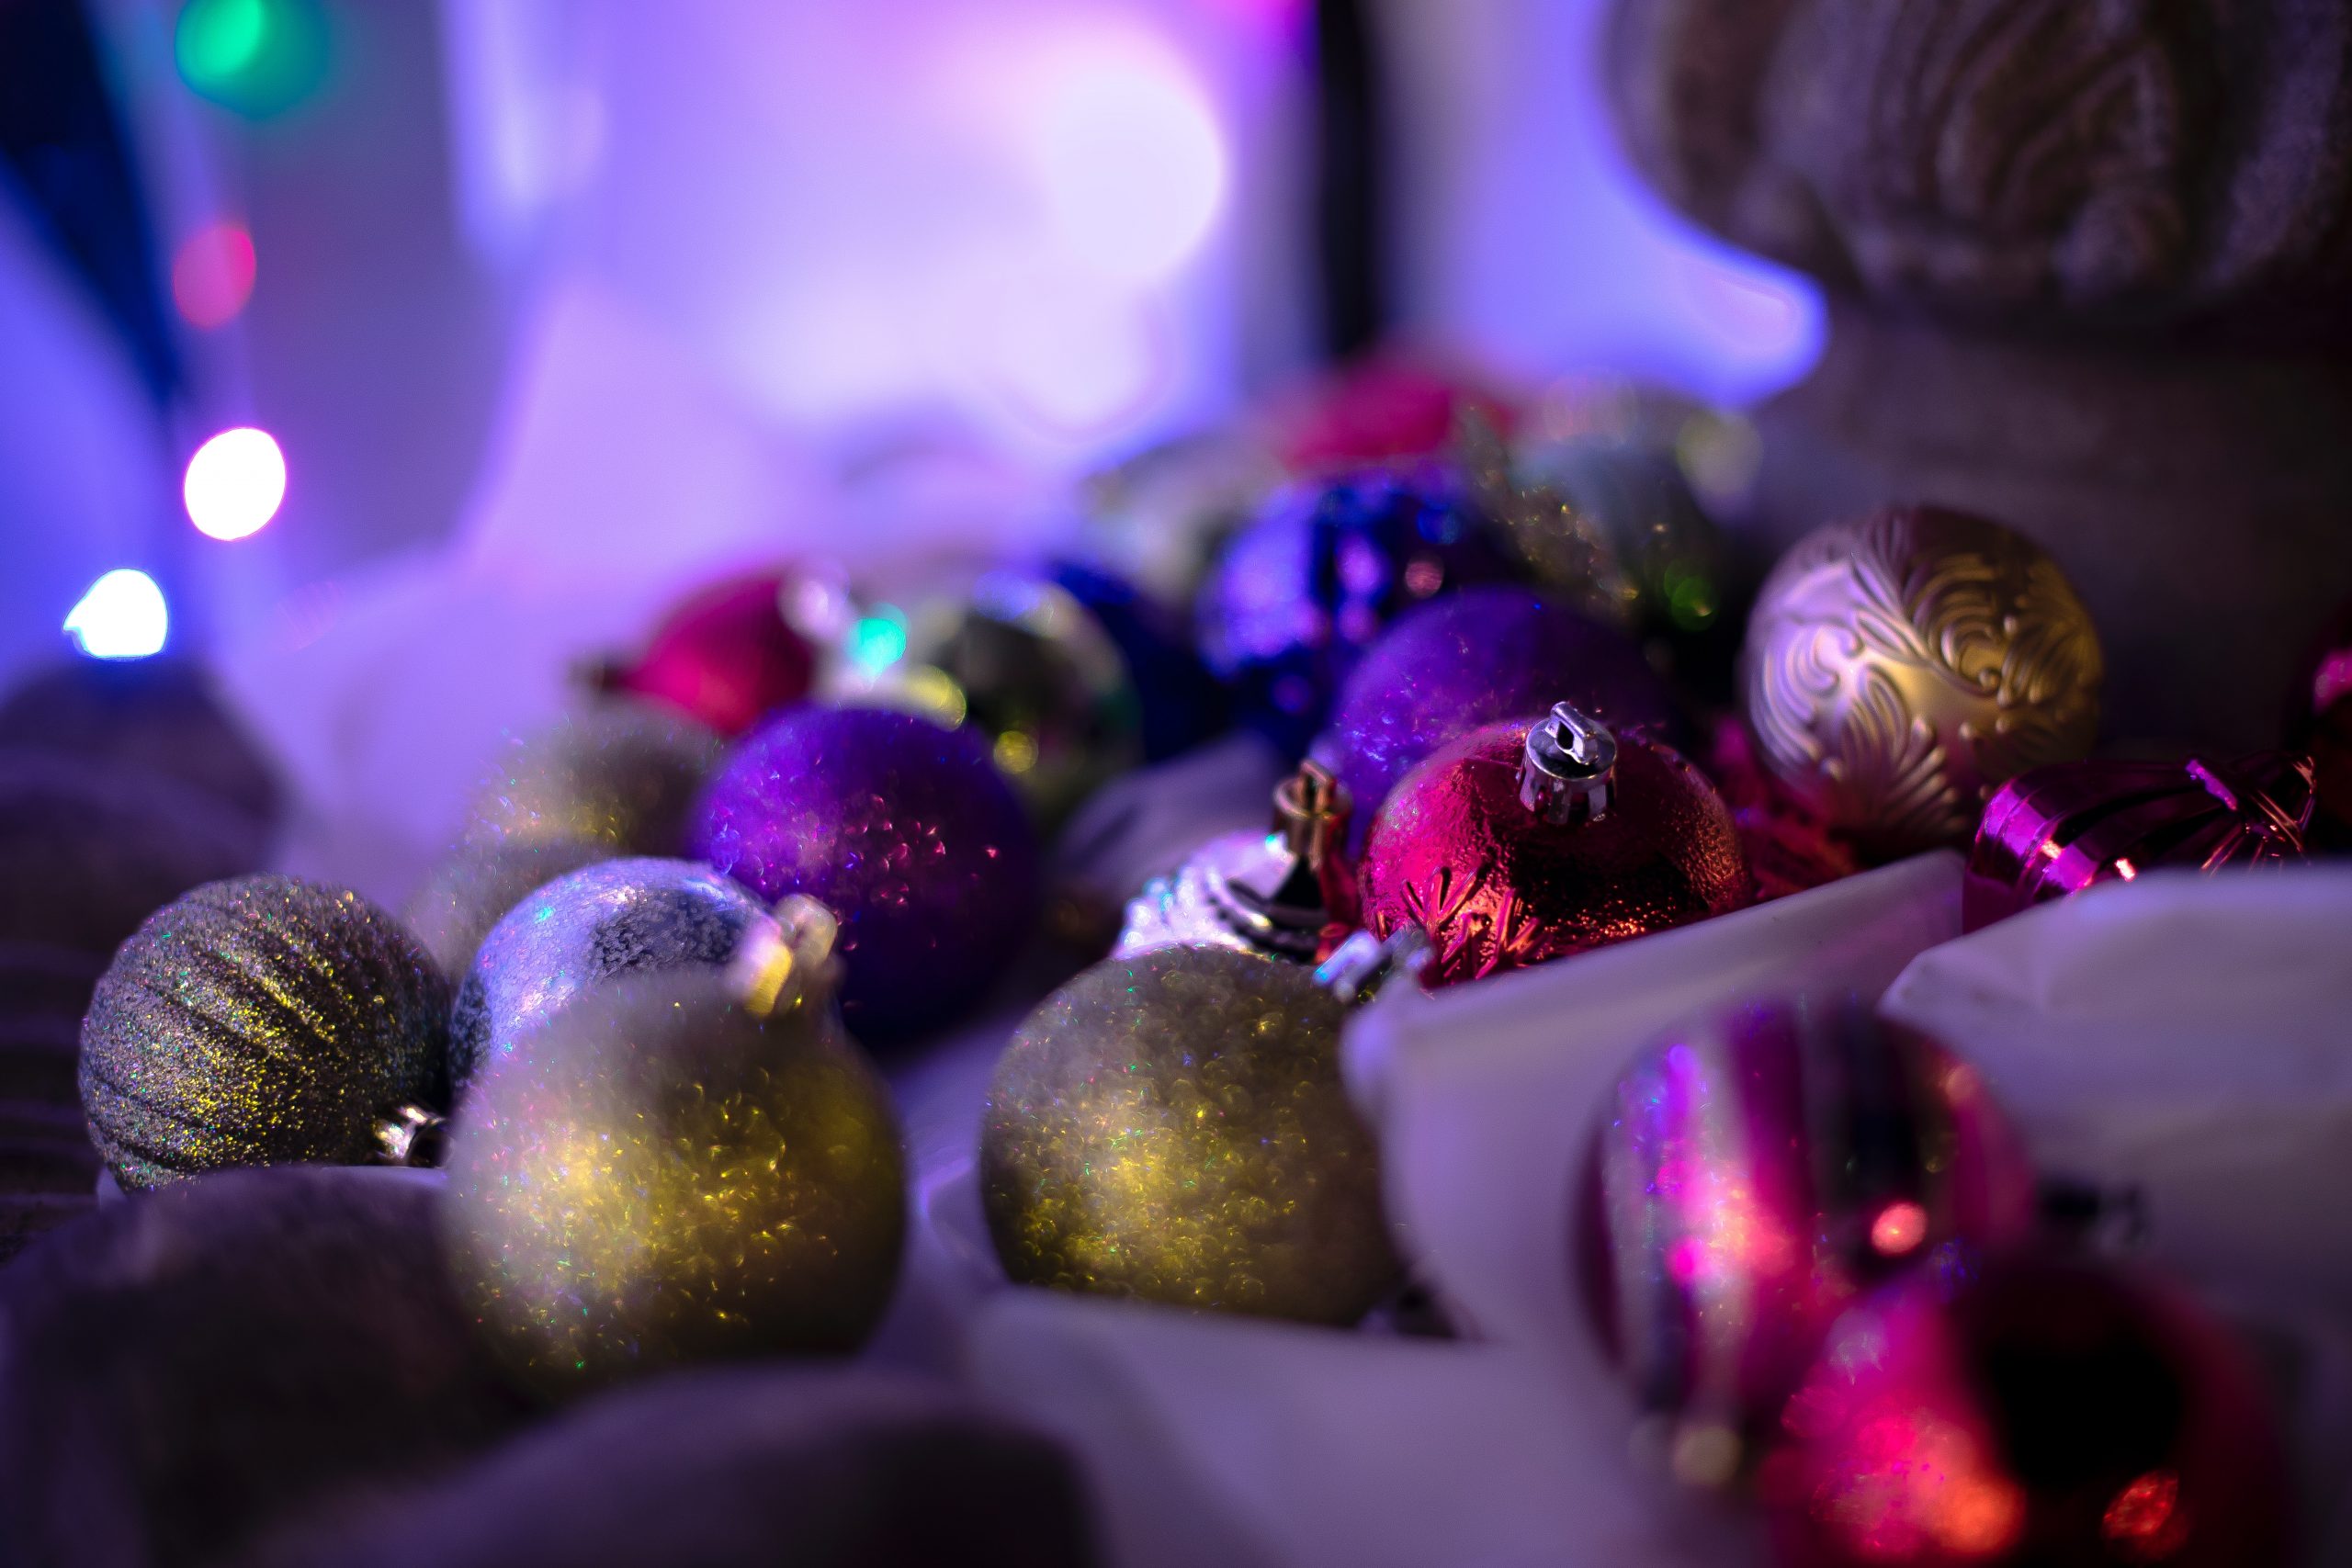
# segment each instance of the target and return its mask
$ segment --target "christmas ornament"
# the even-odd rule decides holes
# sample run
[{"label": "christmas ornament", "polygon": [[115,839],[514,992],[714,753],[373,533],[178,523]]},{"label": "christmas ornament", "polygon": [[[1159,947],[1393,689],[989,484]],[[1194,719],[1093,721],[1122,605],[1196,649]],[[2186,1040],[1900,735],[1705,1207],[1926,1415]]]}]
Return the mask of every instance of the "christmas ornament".
[{"label": "christmas ornament", "polygon": [[1513,570],[1491,536],[1492,525],[1454,472],[1435,464],[1407,470],[1354,472],[1286,491],[1227,545],[1204,587],[1196,609],[1200,646],[1211,671],[1233,689],[1238,716],[1293,757],[1322,725],[1336,688],[1379,631],[1407,607],[1472,582],[1508,581]]},{"label": "christmas ornament", "polygon": [[979,1178],[989,1229],[1007,1273],[1021,1282],[1202,1308],[1339,1325],[1355,1322],[1394,1281],[1399,1269],[1382,1215],[1376,1151],[1340,1084],[1338,1054],[1343,1003],[1309,969],[1224,948],[1176,947],[1102,962],[1054,994],[1023,1022],[997,1065],[983,1118]]},{"label": "christmas ornament", "polygon": [[1118,649],[1093,616],[1067,590],[1035,573],[1000,570],[982,574],[967,591],[903,595],[914,604],[909,613],[878,604],[850,630],[844,656],[827,676],[826,694],[834,701],[898,708],[922,715],[948,728],[968,727],[989,744],[991,759],[1046,827],[1052,828],[1100,784],[1136,765],[1142,756],[1140,704]]},{"label": "christmas ornament", "polygon": [[460,845],[439,861],[402,910],[402,920],[447,976],[463,976],[484,939],[503,916],[531,892],[581,867],[615,857],[611,843],[591,840],[550,840],[542,842]]},{"label": "christmas ornament", "polygon": [[634,976],[581,998],[524,1051],[495,1062],[468,1095],[451,1146],[446,1249],[461,1293],[500,1359],[542,1393],[560,1395],[685,1363],[855,1348],[881,1318],[897,1275],[905,1224],[904,1155],[886,1090],[845,1033],[832,1001],[831,918],[808,900],[794,900],[747,950],[730,976],[709,971]]},{"label": "christmas ornament", "polygon": [[1261,506],[1267,495],[1283,483],[1283,472],[1271,450],[1245,431],[1218,430],[1189,434],[1155,445],[1084,478],[1077,497],[1088,551],[1170,604],[1191,604],[1219,544]]},{"label": "christmas ornament", "polygon": [[698,809],[695,842],[703,858],[769,899],[797,892],[819,899],[840,917],[843,1015],[860,1039],[909,1033],[951,1019],[989,986],[1025,942],[1039,906],[1039,852],[1026,812],[972,731],[946,729],[913,716],[872,709],[807,707],[783,714],[747,739],[712,784]]},{"label": "christmas ornament", "polygon": [[1477,978],[1729,911],[1749,900],[1749,877],[1731,815],[1708,781],[1668,748],[1613,732],[1563,703],[1543,719],[1498,724],[1475,730],[1438,750],[1399,783],[1374,823],[1358,872],[1364,922],[1382,937],[1410,927],[1425,928],[1434,947],[1431,979],[1441,985]]},{"label": "christmas ornament", "polygon": [[692,802],[725,751],[720,738],[698,723],[629,699],[601,701],[543,730],[507,744],[492,776],[477,791],[466,836],[469,843],[604,842],[621,854],[664,855],[679,853]]},{"label": "christmas ornament", "polygon": [[447,1100],[448,987],[427,956],[393,919],[354,894],[267,873],[200,886],[157,912],[124,944],[100,982],[83,1025],[80,1084],[92,1137],[122,1187],[132,1190],[227,1167],[299,1162],[360,1163],[380,1155],[379,1130],[411,1106],[435,1111]]},{"label": "christmas ornament", "polygon": [[2011,780],[1993,796],[1978,827],[1963,887],[1963,928],[1971,931],[2039,903],[2081,891],[2098,882],[2131,879],[2160,866],[2186,866],[2210,872],[2228,865],[2274,865],[2303,860],[2314,806],[2312,765],[2308,758],[2267,751],[2225,763],[2196,757],[2176,764],[2096,760],[2047,766]]},{"label": "christmas ornament", "polygon": [[1916,1032],[1875,1021],[1859,999],[1826,1007],[1769,1003],[1708,1021],[1664,1038],[1639,1054],[1609,1097],[1583,1176],[1577,1250],[1588,1304],[1604,1340],[1645,1409],[1667,1423],[1668,1458],[1686,1481],[1720,1485],[1744,1472],[1753,1443],[1770,1436],[1782,1403],[1799,1383],[1835,1316],[1876,1281],[1959,1243],[1982,1246],[2021,1238],[2032,1222],[2033,1182],[2016,1132],[1972,1070]]},{"label": "christmas ornament", "polygon": [[2289,732],[2296,747],[2313,760],[2316,802],[2312,840],[2313,848],[2339,853],[2352,851],[2352,602],[2347,602],[2328,623],[2305,661],[2307,672],[2293,693]]},{"label": "christmas ornament", "polygon": [[1763,902],[1802,892],[1855,874],[1860,865],[1853,851],[1819,813],[1762,766],[1744,721],[1734,716],[1723,716],[1715,725],[1708,771],[1732,811],[1756,889],[1757,901]]},{"label": "christmas ornament", "polygon": [[2083,757],[2096,734],[2102,658],[2087,613],[2056,564],[2035,545],[1993,522],[1937,508],[1886,510],[1860,523],[1822,528],[1797,544],[1767,578],[1749,622],[1745,654],[1745,711],[1766,761],[1784,782],[1871,854],[1883,858],[1966,840],[1993,788],[2033,767]]},{"label": "christmas ornament", "polygon": [[596,682],[605,690],[628,694],[685,714],[726,739],[741,736],[767,713],[808,695],[814,665],[814,650],[786,618],[785,600],[794,581],[781,572],[766,572],[709,585],[683,601],[662,621],[639,658],[597,671]]},{"label": "christmas ornament", "polygon": [[1342,686],[1331,725],[1310,749],[1315,757],[1336,774],[1361,807],[1355,849],[1383,801],[1406,773],[1447,742],[1487,723],[1540,716],[1562,697],[1618,731],[1642,725],[1668,739],[1680,730],[1672,695],[1633,645],[1542,592],[1505,586],[1481,586],[1411,610],[1376,641]]},{"label": "christmas ornament", "polygon": [[1417,355],[1394,350],[1376,352],[1274,400],[1263,419],[1279,457],[1295,470],[1310,471],[1428,458],[1442,453],[1464,414],[1474,414],[1495,427],[1510,430],[1516,415],[1511,399],[1476,376]]},{"label": "christmas ornament", "polygon": [[1227,718],[1225,694],[1192,647],[1191,628],[1179,615],[1119,577],[1080,563],[1065,561],[1052,567],[1051,579],[1091,615],[1118,649],[1138,700],[1143,761],[1153,762],[1172,759],[1224,730]]},{"label": "christmas ornament", "polygon": [[751,930],[767,918],[765,906],[746,888],[696,863],[669,859],[628,858],[591,863],[531,890],[501,917],[480,944],[458,988],[450,1026],[451,1077],[462,1091],[493,1061],[514,1054],[518,1043],[545,1028],[586,994],[626,975],[725,965]]},{"label": "christmas ornament", "polygon": [[1760,1468],[1757,1490],[1770,1511],[1777,1559],[1789,1567],[2165,1564],[2168,1568],[2267,1568],[2286,1562],[2290,1503],[2281,1447],[2252,1368],[2218,1325],[2172,1290],[2087,1262],[2030,1254],[1916,1272],[1863,1301],[1836,1323],[1822,1356],[1780,1416],[1784,1440]]},{"label": "christmas ornament", "polygon": [[1343,852],[1351,814],[1350,795],[1327,770],[1310,761],[1275,790],[1272,831],[1226,833],[1201,847],[1172,874],[1153,879],[1126,908],[1125,924],[1113,956],[1128,958],[1160,948],[1187,945],[1222,946],[1259,956],[1313,964],[1335,933],[1352,922],[1355,904],[1352,879]]},{"label": "christmas ornament", "polygon": [[33,675],[0,700],[0,747],[29,749],[77,758],[114,773],[157,775],[198,791],[246,818],[265,835],[274,830],[282,813],[283,795],[273,767],[218,694],[209,672],[190,660],[164,656],[130,661],[80,658]]}]

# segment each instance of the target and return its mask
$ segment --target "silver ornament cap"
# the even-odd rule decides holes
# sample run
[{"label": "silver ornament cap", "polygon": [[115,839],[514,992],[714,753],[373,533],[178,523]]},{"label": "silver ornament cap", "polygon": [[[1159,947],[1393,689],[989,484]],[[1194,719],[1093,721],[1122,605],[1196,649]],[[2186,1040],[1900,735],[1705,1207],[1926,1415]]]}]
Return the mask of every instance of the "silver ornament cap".
[{"label": "silver ornament cap", "polygon": [[1573,826],[1604,817],[1614,804],[1617,742],[1610,728],[1568,703],[1559,703],[1528,731],[1519,789],[1522,805],[1546,822],[1558,826]]}]

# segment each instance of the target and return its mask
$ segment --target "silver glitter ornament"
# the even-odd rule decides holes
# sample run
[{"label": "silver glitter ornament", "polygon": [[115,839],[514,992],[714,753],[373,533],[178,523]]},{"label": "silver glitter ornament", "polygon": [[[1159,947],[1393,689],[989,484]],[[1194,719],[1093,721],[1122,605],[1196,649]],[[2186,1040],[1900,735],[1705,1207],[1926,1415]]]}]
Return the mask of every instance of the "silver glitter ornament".
[{"label": "silver glitter ornament", "polygon": [[507,742],[472,801],[465,839],[468,843],[538,844],[590,840],[606,843],[616,854],[670,855],[684,850],[687,819],[699,791],[724,755],[724,740],[705,726],[662,708],[624,697],[606,697],[550,726]]},{"label": "silver glitter ornament", "polygon": [[494,1352],[533,1387],[559,1396],[680,1364],[797,1352],[848,1352],[865,1340],[888,1303],[902,1250],[906,1205],[903,1148],[885,1089],[843,1030],[833,999],[832,918],[811,901],[795,897],[756,931],[731,969],[632,976],[585,995],[521,1052],[490,1065],[468,1098],[452,1144],[446,1244],[453,1276]]},{"label": "silver glitter ornament", "polygon": [[1125,922],[1113,957],[1133,957],[1157,949],[1187,945],[1222,946],[1262,957],[1308,964],[1317,962],[1328,929],[1352,919],[1353,894],[1342,854],[1351,816],[1350,795],[1326,768],[1311,761],[1274,790],[1274,820],[1269,833],[1236,832],[1219,836],[1196,850],[1176,872],[1152,880],[1126,907]]},{"label": "silver glitter ornament", "polygon": [[512,1054],[520,1040],[548,1024],[591,988],[632,973],[722,967],[733,957],[747,930],[768,919],[764,905],[748,889],[706,866],[684,861],[638,857],[597,863],[560,877],[532,892],[503,916],[481,943],[459,987],[451,1021],[450,1057],[453,1082],[461,1092],[495,1059]]},{"label": "silver glitter ornament", "polygon": [[616,856],[611,844],[595,840],[553,840],[545,842],[470,844],[456,847],[437,863],[402,909],[401,919],[447,975],[463,976],[485,937],[502,917],[530,893],[571,871]]},{"label": "silver glitter ornament", "polygon": [[79,1087],[93,1141],[124,1189],[143,1188],[210,1169],[294,1162],[363,1163],[379,1156],[379,1125],[414,1105],[428,1110],[447,1102],[448,985],[400,923],[356,895],[276,874],[207,884],[156,912],[120,949],[98,986],[83,1026]]}]

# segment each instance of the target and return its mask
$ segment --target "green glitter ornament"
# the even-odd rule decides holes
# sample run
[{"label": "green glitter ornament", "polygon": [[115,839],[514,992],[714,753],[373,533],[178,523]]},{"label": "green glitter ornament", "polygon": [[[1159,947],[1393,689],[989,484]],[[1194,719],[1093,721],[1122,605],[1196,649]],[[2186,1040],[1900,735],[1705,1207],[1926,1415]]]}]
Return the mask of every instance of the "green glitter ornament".
[{"label": "green glitter ornament", "polygon": [[353,893],[271,874],[206,884],[156,912],[123,945],[100,980],[81,1030],[80,1095],[94,1143],[123,1188],[136,1189],[223,1168],[299,1162],[366,1163],[383,1156],[385,1129],[412,1123],[447,1100],[448,986],[425,953],[394,919]]}]

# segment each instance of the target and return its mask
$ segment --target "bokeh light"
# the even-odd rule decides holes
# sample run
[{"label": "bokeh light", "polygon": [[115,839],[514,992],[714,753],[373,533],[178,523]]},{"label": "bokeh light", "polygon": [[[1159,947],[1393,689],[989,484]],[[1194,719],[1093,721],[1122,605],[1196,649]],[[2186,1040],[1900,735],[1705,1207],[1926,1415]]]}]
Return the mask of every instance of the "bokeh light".
[{"label": "bokeh light", "polygon": [[1179,60],[1137,39],[1070,51],[1045,76],[1028,129],[1028,154],[1066,254],[1091,268],[1129,283],[1148,284],[1169,277],[1196,253],[1210,232],[1222,206],[1227,182],[1227,155],[1215,114],[1198,85]]},{"label": "bokeh light", "polygon": [[183,318],[199,330],[213,330],[233,320],[249,301],[255,277],[256,257],[251,236],[243,225],[226,220],[209,225],[186,240],[173,260],[171,279],[174,300]]},{"label": "bokeh light", "polygon": [[1905,1200],[1890,1203],[1878,1213],[1871,1224],[1870,1236],[1871,1246],[1882,1256],[1892,1258],[1905,1255],[1918,1247],[1927,1235],[1928,1216],[1921,1204]]},{"label": "bokeh light", "polygon": [[279,113],[302,100],[321,83],[325,68],[325,28],[314,0],[190,0],[179,12],[174,37],[175,58],[183,81],[198,95],[247,116],[263,117]]},{"label": "bokeh light", "polygon": [[158,585],[144,572],[131,569],[117,569],[99,577],[68,613],[62,626],[85,656],[108,660],[132,660],[153,656],[164,649],[168,630],[168,608]]},{"label": "bokeh light", "polygon": [[184,482],[184,499],[190,520],[206,536],[226,541],[244,538],[259,531],[276,515],[284,499],[288,479],[285,459],[275,439],[259,428],[242,427],[220,433],[199,447],[188,463]]}]

